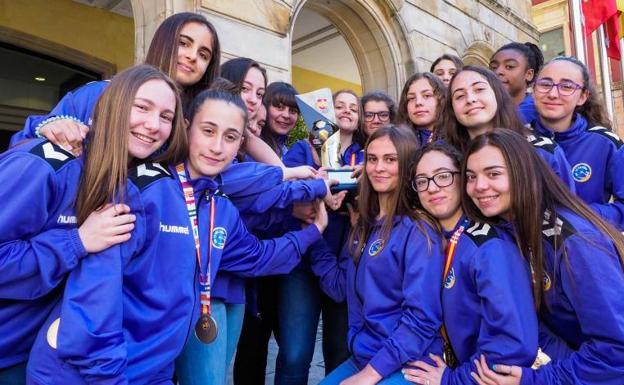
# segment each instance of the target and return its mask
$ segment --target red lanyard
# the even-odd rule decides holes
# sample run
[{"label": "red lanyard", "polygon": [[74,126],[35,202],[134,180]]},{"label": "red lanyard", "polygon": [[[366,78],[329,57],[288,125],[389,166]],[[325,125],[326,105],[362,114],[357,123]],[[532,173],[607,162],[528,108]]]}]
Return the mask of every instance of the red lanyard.
[{"label": "red lanyard", "polygon": [[455,254],[457,245],[459,238],[465,229],[466,226],[469,220],[465,219],[457,230],[453,234],[447,246],[445,264],[443,278],[443,284],[447,277],[451,267]]},{"label": "red lanyard", "polygon": [[[442,280],[442,288],[444,291],[444,286],[450,270],[456,252],[456,248],[460,237],[469,222],[468,219],[464,219],[458,229],[453,234],[447,246],[445,264]],[[441,326],[441,332],[444,342],[444,349],[443,356],[446,363],[449,367],[454,368],[457,366],[457,359],[450,343],[450,340],[444,324]]]},{"label": "red lanyard", "polygon": [[356,154],[354,153],[352,153],[350,159],[350,166],[353,167],[356,165]]},{"label": "red lanyard", "polygon": [[195,243],[196,256],[199,272],[199,278],[202,288],[200,296],[201,310],[202,315],[208,315],[211,311],[211,279],[210,275],[211,269],[210,263],[213,245],[212,240],[215,212],[215,207],[214,196],[210,196],[210,222],[209,245],[206,274],[203,273],[200,248],[199,229],[196,204],[193,187],[187,179],[184,164],[180,164],[176,166],[178,178],[183,188],[185,199]]}]

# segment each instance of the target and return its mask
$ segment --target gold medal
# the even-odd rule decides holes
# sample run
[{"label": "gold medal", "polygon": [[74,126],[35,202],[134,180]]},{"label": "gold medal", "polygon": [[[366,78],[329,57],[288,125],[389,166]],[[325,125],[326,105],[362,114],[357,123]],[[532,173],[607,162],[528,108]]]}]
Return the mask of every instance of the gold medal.
[{"label": "gold medal", "polygon": [[205,344],[210,344],[216,339],[217,335],[217,324],[213,317],[207,314],[202,314],[200,318],[197,322],[195,326],[195,334],[198,340]]}]

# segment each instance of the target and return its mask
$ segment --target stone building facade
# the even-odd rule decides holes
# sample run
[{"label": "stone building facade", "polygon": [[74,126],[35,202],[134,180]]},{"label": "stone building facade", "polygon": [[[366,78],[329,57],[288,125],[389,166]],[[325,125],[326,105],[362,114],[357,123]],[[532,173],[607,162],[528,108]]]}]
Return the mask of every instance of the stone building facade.
[{"label": "stone building facade", "polygon": [[311,87],[351,88],[364,92],[375,89],[384,90],[397,97],[404,81],[414,72],[428,70],[432,61],[441,54],[452,52],[472,64],[486,64],[496,48],[509,41],[537,41],[538,33],[530,18],[531,2],[527,0],[189,0],[0,0],[0,62],[5,63],[0,74],[0,129],[8,133],[19,128],[27,115],[46,112],[69,90],[90,79],[105,78],[143,59],[155,30],[161,21],[174,13],[188,11],[202,13],[214,24],[220,37],[223,60],[243,56],[254,58],[267,68],[270,81],[281,80],[302,84],[304,73],[307,81],[302,93]]}]

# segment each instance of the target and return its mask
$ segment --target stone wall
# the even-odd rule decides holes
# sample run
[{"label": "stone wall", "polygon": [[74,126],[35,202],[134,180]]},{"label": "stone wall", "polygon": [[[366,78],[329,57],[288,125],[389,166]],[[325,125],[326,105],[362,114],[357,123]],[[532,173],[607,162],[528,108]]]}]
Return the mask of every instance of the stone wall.
[{"label": "stone wall", "polygon": [[[503,0],[266,0],[177,0],[171,2],[158,0],[150,15],[163,18],[175,12],[194,11],[204,14],[217,28],[221,41],[224,60],[241,56],[252,57],[266,66],[271,80],[291,80],[291,36],[298,12],[306,6],[333,22],[351,47],[360,71],[364,90],[383,89],[396,96],[406,78],[415,72],[428,70],[431,62],[443,53],[452,53],[465,57],[470,64],[486,64],[496,48],[510,41],[537,41],[537,32],[530,20],[530,1]],[[132,0],[133,7],[151,8],[147,1]],[[153,30],[142,31],[141,41],[148,41]]]}]

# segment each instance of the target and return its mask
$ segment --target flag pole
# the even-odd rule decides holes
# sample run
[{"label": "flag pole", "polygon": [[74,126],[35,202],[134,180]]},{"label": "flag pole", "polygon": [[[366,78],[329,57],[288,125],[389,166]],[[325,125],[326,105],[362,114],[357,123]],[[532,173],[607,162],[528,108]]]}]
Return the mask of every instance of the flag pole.
[{"label": "flag pole", "polygon": [[572,11],[572,18],[574,41],[576,56],[583,64],[587,64],[585,49],[585,43],[582,18],[582,13],[581,0],[570,0]]},{"label": "flag pole", "polygon": [[603,24],[598,29],[599,50],[600,64],[600,68],[604,101],[607,108],[609,119],[613,122],[614,119],[613,102],[611,86],[611,80],[609,64],[609,59],[607,54],[607,50],[605,36],[605,25]]}]

